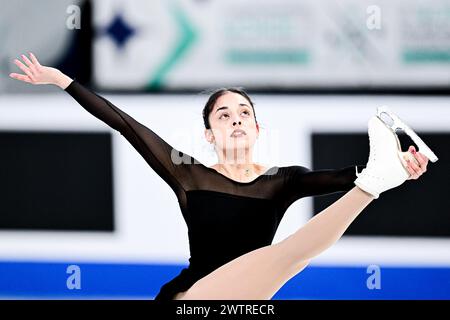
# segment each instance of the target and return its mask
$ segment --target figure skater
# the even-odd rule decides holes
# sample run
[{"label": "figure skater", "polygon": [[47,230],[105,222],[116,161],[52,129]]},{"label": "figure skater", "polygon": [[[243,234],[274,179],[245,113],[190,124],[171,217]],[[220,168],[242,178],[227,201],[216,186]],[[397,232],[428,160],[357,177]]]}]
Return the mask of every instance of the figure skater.
[{"label": "figure skater", "polygon": [[[337,242],[352,222],[364,208],[386,190],[396,187],[408,179],[416,179],[426,172],[431,150],[424,155],[421,145],[414,139],[421,152],[416,151],[412,145],[407,152],[402,152],[396,133],[375,115],[369,122],[370,153],[367,165],[356,165],[337,169],[311,170],[300,165],[267,168],[252,161],[253,146],[260,133],[253,103],[248,95],[241,88],[221,88],[212,93],[203,110],[206,140],[214,146],[219,162],[211,167],[205,166],[192,157],[175,149],[150,129],[108,101],[56,69],[41,65],[33,54],[29,52],[29,57],[21,55],[23,62],[15,58],[14,62],[25,74],[10,73],[10,77],[32,84],[53,84],[63,89],[91,114],[122,134],[140,154],[148,164],[173,190],[178,200],[182,215],[187,225],[190,249],[189,266],[181,271],[175,278],[163,285],[155,299],[270,299],[290,279],[304,269],[313,258]],[[302,227],[279,243],[272,244],[276,230],[285,212],[292,203],[303,197],[333,193],[339,191],[347,191],[342,197],[311,219]]]}]

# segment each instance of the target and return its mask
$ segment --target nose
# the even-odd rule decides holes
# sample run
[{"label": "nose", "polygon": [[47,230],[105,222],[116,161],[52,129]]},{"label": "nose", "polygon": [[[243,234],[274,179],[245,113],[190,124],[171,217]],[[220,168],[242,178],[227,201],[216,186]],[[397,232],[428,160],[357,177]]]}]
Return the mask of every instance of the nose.
[{"label": "nose", "polygon": [[239,124],[240,126],[242,124],[240,120],[237,122],[235,121],[233,122],[233,126],[235,126],[238,122]]}]

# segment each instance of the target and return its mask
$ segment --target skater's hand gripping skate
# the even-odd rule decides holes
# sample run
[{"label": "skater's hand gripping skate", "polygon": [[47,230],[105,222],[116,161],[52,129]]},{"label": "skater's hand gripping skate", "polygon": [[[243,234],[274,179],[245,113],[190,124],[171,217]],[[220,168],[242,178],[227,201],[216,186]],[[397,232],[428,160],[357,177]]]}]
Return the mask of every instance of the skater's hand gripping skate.
[{"label": "skater's hand gripping skate", "polygon": [[415,146],[410,146],[407,152],[402,152],[403,156],[403,164],[410,174],[408,180],[412,179],[417,180],[421,175],[427,171],[427,167],[429,159],[425,155],[420,152],[416,151]]},{"label": "skater's hand gripping skate", "polygon": [[15,59],[14,62],[25,74],[11,73],[9,76],[12,78],[28,83],[35,85],[46,84],[51,84],[56,85],[64,89],[69,85],[72,80],[61,72],[58,69],[41,65],[33,53],[29,52],[30,58],[23,54],[21,56],[23,62],[18,59]]},{"label": "skater's hand gripping skate", "polygon": [[[357,178],[354,182],[359,188],[372,195],[377,199],[381,193],[385,191],[400,185],[405,181],[409,179],[416,179],[426,171],[426,167],[429,159],[434,163],[438,160],[437,156],[431,150],[415,133],[412,129],[405,124],[394,114],[386,107],[381,107],[377,109],[377,115],[372,117],[368,123],[368,127],[370,150],[368,163],[361,173],[356,172]],[[402,152],[400,142],[395,131],[398,128],[403,129],[413,140],[417,144],[423,149],[423,153],[413,152],[412,148],[409,149],[413,157],[410,156],[409,152]],[[381,113],[385,113],[395,120],[392,127],[386,123],[381,118]]]}]

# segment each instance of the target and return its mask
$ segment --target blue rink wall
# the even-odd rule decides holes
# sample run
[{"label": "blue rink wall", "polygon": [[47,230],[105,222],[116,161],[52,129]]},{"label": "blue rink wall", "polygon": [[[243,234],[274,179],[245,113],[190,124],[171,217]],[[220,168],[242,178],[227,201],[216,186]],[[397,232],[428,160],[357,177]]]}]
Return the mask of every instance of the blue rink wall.
[{"label": "blue rink wall", "polygon": [[[74,298],[89,299],[153,299],[162,285],[177,275],[186,265],[140,264],[103,263],[31,262],[11,262],[1,261],[0,266],[0,297],[4,299],[70,299]],[[272,299],[450,299],[450,267],[406,267],[380,266],[379,273],[379,288],[369,289],[367,283],[373,272],[368,272],[367,267],[357,266],[323,266],[311,265],[287,282]],[[80,289],[68,289],[67,282],[72,274],[67,268],[73,264],[79,267],[79,279]]]}]

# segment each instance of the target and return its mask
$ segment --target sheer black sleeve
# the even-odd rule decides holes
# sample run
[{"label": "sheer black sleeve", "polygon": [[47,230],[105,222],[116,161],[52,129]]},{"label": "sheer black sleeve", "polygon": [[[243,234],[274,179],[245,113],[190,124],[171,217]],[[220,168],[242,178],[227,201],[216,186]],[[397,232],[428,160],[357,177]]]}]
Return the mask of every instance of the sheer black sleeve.
[{"label": "sheer black sleeve", "polygon": [[284,198],[288,205],[300,198],[308,196],[314,196],[328,194],[343,191],[348,191],[354,187],[354,182],[357,178],[356,171],[361,172],[365,165],[355,165],[336,169],[311,170],[302,166],[292,166],[288,167],[284,191]]},{"label": "sheer black sleeve", "polygon": [[76,81],[74,81],[64,90],[69,94],[85,109],[90,113],[108,125],[122,134],[142,156],[155,172],[174,190],[176,194],[183,190],[183,180],[188,178],[189,174],[189,166],[195,159],[175,149],[150,129],[137,121],[132,117],[112,104],[111,102],[88,89]]}]

